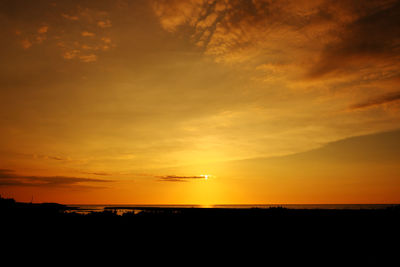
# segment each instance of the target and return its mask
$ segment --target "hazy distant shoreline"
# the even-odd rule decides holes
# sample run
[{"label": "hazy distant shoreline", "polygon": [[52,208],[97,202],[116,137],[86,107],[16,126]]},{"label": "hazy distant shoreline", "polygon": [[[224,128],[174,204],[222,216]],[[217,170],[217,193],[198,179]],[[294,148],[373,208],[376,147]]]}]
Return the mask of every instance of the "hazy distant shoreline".
[{"label": "hazy distant shoreline", "polygon": [[259,209],[282,208],[292,210],[313,210],[317,209],[322,210],[375,210],[384,209],[400,205],[400,204],[253,204],[255,205],[248,204],[244,205],[240,204],[212,205],[140,205],[130,204],[122,205],[118,204],[112,205],[86,204],[69,204],[71,205],[66,205],[70,211],[81,213],[96,212],[100,212],[106,210],[116,210],[119,214],[136,210],[138,211],[142,210],[157,209],[244,209],[242,210],[251,209]]},{"label": "hazy distant shoreline", "polygon": [[262,217],[268,215],[311,215],[321,214],[338,215],[356,215],[361,214],[378,215],[389,212],[399,213],[400,208],[400,204],[291,204],[239,205],[141,205],[67,205],[55,203],[32,203],[18,202],[13,199],[0,198],[0,208],[1,212],[12,216],[18,216],[26,214],[42,216],[65,215],[75,214],[80,215],[89,215],[93,214],[102,215],[144,215],[148,214],[167,215],[178,214],[184,216],[204,216],[213,215],[224,216],[228,215],[241,216],[258,216]]}]

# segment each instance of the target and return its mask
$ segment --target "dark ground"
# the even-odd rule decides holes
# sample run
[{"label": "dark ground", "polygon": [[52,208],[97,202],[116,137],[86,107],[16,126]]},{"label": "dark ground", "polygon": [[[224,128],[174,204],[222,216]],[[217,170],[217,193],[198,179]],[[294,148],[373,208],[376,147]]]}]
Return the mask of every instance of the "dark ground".
[{"label": "dark ground", "polygon": [[18,203],[10,199],[0,199],[0,209],[2,229],[2,239],[13,252],[15,248],[31,251],[42,250],[43,252],[62,253],[64,259],[79,253],[86,256],[96,252],[96,259],[103,258],[125,259],[144,258],[150,263],[159,262],[182,262],[186,265],[222,265],[239,264],[247,266],[261,265],[280,266],[311,266],[399,266],[400,259],[399,244],[400,206],[377,210],[296,210],[281,208],[257,209],[170,208],[144,208],[139,214],[129,213],[118,215],[112,210],[101,212],[93,212],[85,215],[67,211],[67,207],[59,204],[51,203],[38,204]]}]

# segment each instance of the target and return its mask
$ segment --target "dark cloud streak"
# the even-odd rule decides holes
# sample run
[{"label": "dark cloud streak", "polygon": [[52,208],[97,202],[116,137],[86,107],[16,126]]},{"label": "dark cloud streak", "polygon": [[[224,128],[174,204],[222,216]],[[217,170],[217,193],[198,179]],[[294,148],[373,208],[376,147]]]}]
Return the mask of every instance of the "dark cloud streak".
[{"label": "dark cloud streak", "polygon": [[351,106],[350,107],[351,110],[361,109],[379,105],[392,102],[399,101],[400,99],[400,91],[398,92],[393,93],[385,95],[384,95],[374,98],[372,98],[366,101],[355,104]]},{"label": "dark cloud streak", "polygon": [[188,180],[195,179],[203,179],[206,177],[202,176],[180,176],[172,175],[168,175],[166,176],[157,176],[157,178],[161,179],[158,181],[176,182],[187,182]]},{"label": "dark cloud streak", "polygon": [[20,175],[16,174],[14,170],[4,169],[0,169],[0,186],[18,186],[22,187],[27,186],[50,187],[74,187],[76,186],[81,187],[83,183],[105,183],[112,182],[112,180],[98,179],[87,178],[79,177],[55,176],[38,176]]},{"label": "dark cloud streak", "polygon": [[361,6],[359,10],[353,10],[353,16],[359,17],[355,21],[348,24],[342,30],[338,32],[338,41],[329,43],[321,53],[320,59],[309,71],[307,76],[310,78],[320,78],[328,74],[343,70],[348,66],[354,64],[360,65],[361,61],[367,63],[396,61],[400,47],[399,41],[400,31],[400,1],[394,2],[396,3],[376,5],[374,9],[369,9]]}]

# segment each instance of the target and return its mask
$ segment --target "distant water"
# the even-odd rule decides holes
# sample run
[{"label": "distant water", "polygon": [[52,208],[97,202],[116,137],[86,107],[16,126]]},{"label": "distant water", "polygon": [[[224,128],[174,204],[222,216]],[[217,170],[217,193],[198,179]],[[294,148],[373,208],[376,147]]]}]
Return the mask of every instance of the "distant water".
[{"label": "distant water", "polygon": [[254,208],[265,209],[276,207],[281,207],[291,209],[344,209],[349,210],[372,209],[384,209],[393,206],[400,205],[398,204],[268,204],[260,205],[255,205],[67,205],[72,211],[80,213],[100,212],[106,209],[115,209],[118,214],[122,214],[126,212],[138,212],[143,209],[148,208],[200,208],[243,209],[250,209]]}]

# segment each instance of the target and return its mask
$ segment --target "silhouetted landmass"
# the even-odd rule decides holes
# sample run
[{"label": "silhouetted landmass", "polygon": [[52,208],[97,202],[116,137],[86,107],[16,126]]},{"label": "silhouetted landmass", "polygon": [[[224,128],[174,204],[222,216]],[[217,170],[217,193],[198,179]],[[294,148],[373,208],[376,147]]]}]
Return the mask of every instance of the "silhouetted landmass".
[{"label": "silhouetted landmass", "polygon": [[[103,212],[93,211],[86,213],[80,213],[77,208],[70,207],[56,203],[26,203],[16,202],[14,199],[0,198],[0,210],[5,220],[11,220],[22,217],[32,216],[38,219],[55,217],[62,218],[67,220],[71,218],[79,220],[85,220],[85,218],[96,218],[100,221],[107,218],[114,217],[116,221],[131,220],[135,219],[140,220],[146,219],[150,220],[157,219],[189,219],[198,220],[214,218],[215,219],[246,220],[250,221],[255,220],[270,220],[275,219],[279,220],[292,219],[350,219],[354,220],[363,219],[376,219],[383,220],[400,218],[400,205],[394,205],[386,208],[376,209],[292,209],[281,207],[257,208],[236,208],[170,207],[149,207],[143,206],[127,207],[121,206],[105,207]],[[118,210],[129,210],[121,215],[116,214]]]},{"label": "silhouetted landmass", "polygon": [[398,245],[400,218],[400,205],[382,209],[347,210],[317,209],[289,209],[280,207],[240,209],[224,208],[183,208],[135,207],[133,211],[118,215],[116,211],[127,207],[106,208],[104,211],[81,214],[66,206],[54,203],[33,204],[29,203],[19,203],[11,199],[0,198],[0,209],[2,229],[16,237],[17,242],[37,242],[44,239],[50,244],[71,242],[77,246],[91,242],[112,245],[135,244],[153,255],[162,252],[168,251],[168,256],[185,253],[189,255],[196,254],[203,250],[207,253],[213,253],[221,257],[222,251],[231,251],[224,262],[237,262],[243,253],[253,255],[245,260],[263,259],[269,262],[279,260],[280,264],[289,263],[315,263],[325,266],[333,265],[340,266],[345,262],[354,266],[375,264],[379,266],[385,266],[396,259]]},{"label": "silhouetted landmass", "polygon": [[0,195],[0,210],[3,215],[7,215],[6,220],[7,218],[11,219],[14,216],[19,217],[17,216],[34,215],[38,217],[41,216],[53,216],[57,214],[63,213],[64,211],[68,210],[67,206],[61,204],[55,203],[25,203],[17,202],[13,199],[2,198]]}]

